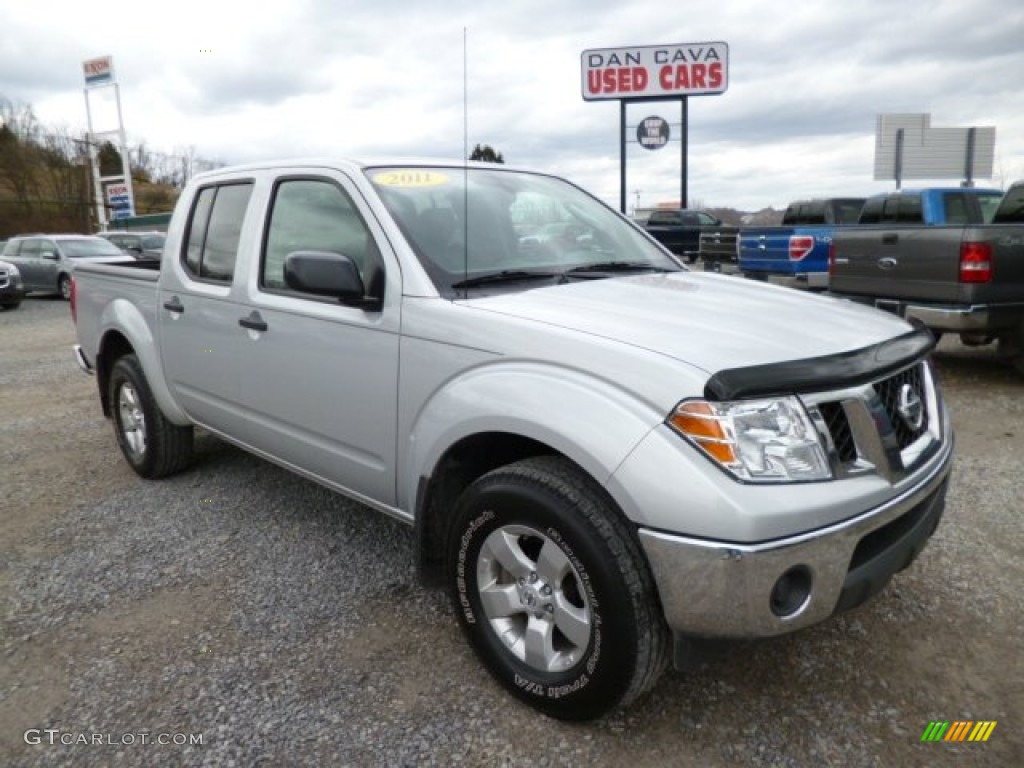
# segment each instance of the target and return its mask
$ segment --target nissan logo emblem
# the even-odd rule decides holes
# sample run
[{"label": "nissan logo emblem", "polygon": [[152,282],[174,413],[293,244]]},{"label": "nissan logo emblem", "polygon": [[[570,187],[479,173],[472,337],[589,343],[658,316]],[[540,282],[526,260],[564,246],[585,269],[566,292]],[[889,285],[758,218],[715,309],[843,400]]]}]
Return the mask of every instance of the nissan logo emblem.
[{"label": "nissan logo emblem", "polygon": [[915,389],[909,384],[903,384],[900,388],[898,397],[897,410],[907,427],[916,432],[921,428],[924,418],[924,408],[921,398]]}]

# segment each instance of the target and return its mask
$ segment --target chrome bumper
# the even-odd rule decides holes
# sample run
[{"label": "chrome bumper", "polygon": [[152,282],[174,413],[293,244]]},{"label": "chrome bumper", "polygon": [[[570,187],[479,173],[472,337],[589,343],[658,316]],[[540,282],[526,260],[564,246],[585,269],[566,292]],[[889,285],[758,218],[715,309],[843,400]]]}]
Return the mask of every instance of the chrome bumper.
[{"label": "chrome bumper", "polygon": [[[911,489],[886,504],[838,524],[793,537],[752,545],[694,539],[640,528],[639,535],[659,591],[666,620],[676,635],[704,637],[753,637],[783,634],[820,622],[836,612],[856,606],[882,589],[894,574],[911,563],[935,529],[944,507],[946,486],[953,455],[951,438],[928,476]],[[807,586],[806,597],[780,611],[777,601],[773,606],[773,591],[786,573],[803,573]]]},{"label": "chrome bumper", "polygon": [[83,352],[81,345],[75,344],[73,347],[73,351],[76,362],[82,371],[90,375],[94,375],[95,371]]},{"label": "chrome bumper", "polygon": [[907,304],[902,314],[905,318],[918,320],[927,327],[935,330],[957,332],[986,332],[1001,329],[1009,329],[1018,327],[1024,317],[1024,304],[992,306],[988,305],[975,305],[964,307],[944,307]]}]

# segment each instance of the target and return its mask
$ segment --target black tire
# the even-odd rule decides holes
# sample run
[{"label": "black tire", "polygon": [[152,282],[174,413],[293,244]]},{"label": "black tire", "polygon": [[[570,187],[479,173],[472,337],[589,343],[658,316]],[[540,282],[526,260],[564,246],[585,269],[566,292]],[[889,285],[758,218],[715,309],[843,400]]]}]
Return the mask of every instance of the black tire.
[{"label": "black tire", "polygon": [[71,280],[69,276],[65,274],[61,274],[58,280],[58,290],[62,298],[69,301],[71,297]]},{"label": "black tire", "polygon": [[21,305],[21,301],[0,305],[0,310],[15,310]]},{"label": "black tire", "polygon": [[152,479],[171,474],[185,468],[191,460],[193,445],[193,430],[191,426],[182,427],[173,424],[166,419],[156,403],[137,357],[133,354],[127,354],[117,359],[112,368],[109,383],[109,398],[115,435],[124,457],[138,475]]},{"label": "black tire", "polygon": [[[493,676],[516,696],[547,715],[566,720],[587,720],[629,703],[652,688],[667,664],[670,640],[652,578],[634,531],[598,484],[565,458],[548,456],[528,459],[491,471],[472,484],[457,501],[446,566],[454,608],[471,644]],[[527,651],[527,632],[534,638],[548,638]],[[514,560],[518,579],[502,558]],[[482,590],[488,593],[488,608],[484,604]]]},{"label": "black tire", "polygon": [[1024,325],[1017,329],[999,336],[997,344],[998,355],[1007,362],[1020,374],[1024,376]]}]

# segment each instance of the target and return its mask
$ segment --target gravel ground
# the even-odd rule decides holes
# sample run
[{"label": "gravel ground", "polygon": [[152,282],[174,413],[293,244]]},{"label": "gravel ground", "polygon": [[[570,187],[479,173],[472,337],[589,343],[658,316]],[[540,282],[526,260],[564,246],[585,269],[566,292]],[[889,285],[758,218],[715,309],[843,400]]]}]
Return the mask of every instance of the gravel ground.
[{"label": "gravel ground", "polygon": [[[983,350],[944,340],[936,357],[958,431],[959,448],[946,518],[922,557],[869,605],[793,636],[723,647],[718,657],[694,673],[667,673],[653,694],[627,711],[582,726],[554,722],[515,702],[492,682],[463,641],[446,598],[415,583],[411,529],[201,434],[194,468],[161,482],[143,482],[128,469],[99,410],[93,380],[80,374],[69,356],[75,333],[63,301],[32,298],[17,311],[0,313],[0,590],[3,594],[0,666],[0,766],[506,765],[761,766],[1024,766],[1024,621],[1021,469],[1024,452],[1024,382]],[[998,720],[987,744],[921,744],[920,737],[929,720]],[[26,729],[57,729],[56,743],[25,744]],[[159,734],[201,736],[202,744],[154,744]],[[63,745],[95,734],[105,743]]]}]

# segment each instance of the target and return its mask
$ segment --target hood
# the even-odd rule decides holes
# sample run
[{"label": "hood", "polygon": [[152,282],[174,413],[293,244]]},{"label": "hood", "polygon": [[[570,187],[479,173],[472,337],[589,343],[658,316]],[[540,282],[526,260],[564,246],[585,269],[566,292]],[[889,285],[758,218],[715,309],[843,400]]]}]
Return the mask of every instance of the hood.
[{"label": "hood", "polygon": [[471,299],[463,303],[478,310],[499,313],[609,339],[671,357],[712,374],[722,370],[831,355],[866,347],[908,332],[911,326],[893,315],[849,302],[731,276],[686,272],[600,279]]}]

